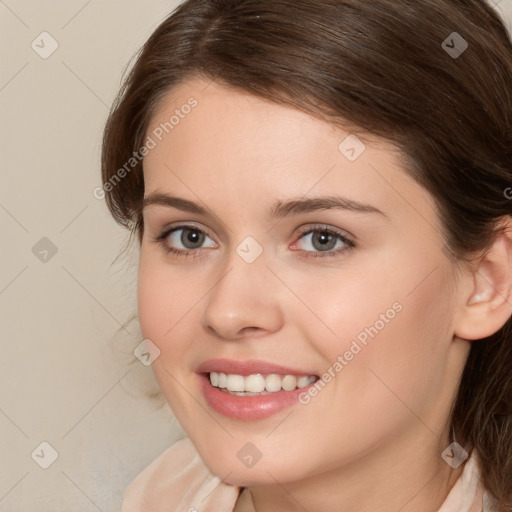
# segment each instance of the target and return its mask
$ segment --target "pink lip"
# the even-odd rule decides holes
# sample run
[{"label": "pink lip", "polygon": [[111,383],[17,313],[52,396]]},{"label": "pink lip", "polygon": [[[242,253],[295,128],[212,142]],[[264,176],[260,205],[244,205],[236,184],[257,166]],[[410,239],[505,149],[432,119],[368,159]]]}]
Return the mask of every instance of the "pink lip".
[{"label": "pink lip", "polygon": [[234,374],[246,376],[253,374],[275,374],[284,375],[307,376],[316,374],[307,370],[300,370],[288,368],[268,362],[260,360],[253,360],[239,361],[227,359],[214,359],[203,362],[196,370],[199,373],[220,372],[228,374]]},{"label": "pink lip", "polygon": [[204,362],[197,369],[201,389],[208,405],[217,412],[227,417],[236,419],[249,421],[267,418],[298,402],[299,395],[309,389],[314,383],[302,388],[291,391],[280,391],[266,395],[252,396],[239,396],[230,394],[211,385],[208,374],[212,371],[236,374],[245,376],[258,373],[263,374],[270,374],[306,376],[315,374],[311,372],[291,369],[263,361],[238,361],[223,359],[217,359]]}]

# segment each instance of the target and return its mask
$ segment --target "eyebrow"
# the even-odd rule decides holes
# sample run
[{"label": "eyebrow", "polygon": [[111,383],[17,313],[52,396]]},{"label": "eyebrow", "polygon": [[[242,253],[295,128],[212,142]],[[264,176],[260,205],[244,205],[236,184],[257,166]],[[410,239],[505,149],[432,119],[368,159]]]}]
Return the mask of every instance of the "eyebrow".
[{"label": "eyebrow", "polygon": [[[330,209],[337,209],[367,213],[376,213],[386,217],[388,216],[379,209],[371,205],[363,203],[336,195],[312,198],[294,198],[284,201],[277,201],[272,207],[268,215],[269,220],[323,210]],[[207,216],[210,214],[209,210],[191,201],[186,199],[168,195],[158,192],[153,192],[143,199],[142,210],[152,205],[158,205],[178,209],[187,212]]]}]

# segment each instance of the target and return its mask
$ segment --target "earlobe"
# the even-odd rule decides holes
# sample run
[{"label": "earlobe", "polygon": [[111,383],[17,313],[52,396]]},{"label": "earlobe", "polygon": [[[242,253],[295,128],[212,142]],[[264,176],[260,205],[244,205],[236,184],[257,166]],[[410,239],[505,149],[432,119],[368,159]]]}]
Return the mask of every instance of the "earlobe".
[{"label": "earlobe", "polygon": [[479,261],[468,277],[471,281],[470,292],[465,298],[463,308],[457,321],[455,335],[462,339],[471,340],[483,339],[495,333],[505,324],[512,314],[512,218],[508,218],[506,225],[503,230],[496,237],[491,247]]}]

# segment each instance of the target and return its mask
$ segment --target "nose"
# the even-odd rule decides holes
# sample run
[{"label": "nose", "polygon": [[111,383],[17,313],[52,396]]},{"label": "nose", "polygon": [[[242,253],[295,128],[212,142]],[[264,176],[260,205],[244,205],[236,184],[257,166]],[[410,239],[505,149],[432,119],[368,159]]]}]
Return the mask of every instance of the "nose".
[{"label": "nose", "polygon": [[283,316],[279,299],[281,295],[277,289],[282,284],[267,267],[263,255],[254,262],[248,264],[234,251],[232,256],[215,281],[210,293],[205,297],[201,321],[204,328],[217,337],[224,340],[238,340],[247,337],[259,337],[279,330],[282,326]]}]

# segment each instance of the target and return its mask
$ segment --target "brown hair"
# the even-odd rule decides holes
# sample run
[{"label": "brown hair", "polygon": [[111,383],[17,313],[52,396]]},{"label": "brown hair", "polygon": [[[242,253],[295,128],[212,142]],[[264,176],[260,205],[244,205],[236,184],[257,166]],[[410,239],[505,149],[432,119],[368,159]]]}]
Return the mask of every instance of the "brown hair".
[{"label": "brown hair", "polygon": [[[120,180],[118,170],[143,146],[149,121],[163,98],[177,84],[193,77],[203,77],[300,110],[346,126],[350,125],[393,142],[402,150],[407,172],[431,193],[439,211],[446,247],[454,261],[467,261],[490,246],[497,232],[499,219],[512,214],[512,204],[505,191],[512,182],[512,42],[502,19],[484,0],[187,0],[165,19],[144,44],[114,103],[105,128],[102,152],[102,175],[107,205],[115,220],[142,239],[143,225],[141,210],[144,188],[141,159]],[[456,440],[466,448],[476,448],[481,458],[483,483],[497,502],[497,512],[512,511],[512,333],[510,320],[491,337],[473,342],[453,408],[452,425]]]}]

